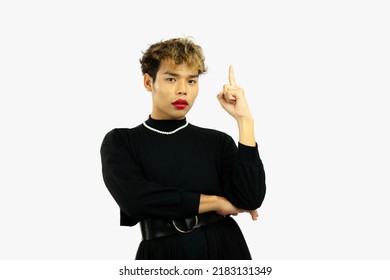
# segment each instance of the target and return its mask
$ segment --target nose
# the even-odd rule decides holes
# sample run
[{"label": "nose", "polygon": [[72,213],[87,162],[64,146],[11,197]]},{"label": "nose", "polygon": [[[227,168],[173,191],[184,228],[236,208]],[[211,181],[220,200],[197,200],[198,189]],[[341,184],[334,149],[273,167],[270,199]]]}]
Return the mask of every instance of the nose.
[{"label": "nose", "polygon": [[180,95],[187,95],[187,93],[186,82],[184,81],[180,83],[178,83],[177,94]]}]

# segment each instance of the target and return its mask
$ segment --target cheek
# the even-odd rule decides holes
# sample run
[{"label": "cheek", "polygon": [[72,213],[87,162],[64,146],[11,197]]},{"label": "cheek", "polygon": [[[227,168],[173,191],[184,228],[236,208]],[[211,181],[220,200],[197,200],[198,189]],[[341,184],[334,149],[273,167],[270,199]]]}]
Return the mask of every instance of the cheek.
[{"label": "cheek", "polygon": [[167,102],[170,98],[171,94],[168,93],[170,92],[166,90],[161,87],[155,87],[154,91],[153,92],[153,102],[160,104],[166,104]]},{"label": "cheek", "polygon": [[193,96],[197,96],[199,91],[199,86],[197,85],[193,86],[195,85],[189,87],[189,89],[188,87],[189,93],[190,91]]},{"label": "cheek", "polygon": [[159,84],[154,87],[155,93],[162,97],[167,96],[173,92],[174,92],[173,88],[169,86],[165,85],[163,85]]},{"label": "cheek", "polygon": [[196,89],[195,91],[194,89],[193,96],[194,101],[197,97],[198,95],[198,89]]}]

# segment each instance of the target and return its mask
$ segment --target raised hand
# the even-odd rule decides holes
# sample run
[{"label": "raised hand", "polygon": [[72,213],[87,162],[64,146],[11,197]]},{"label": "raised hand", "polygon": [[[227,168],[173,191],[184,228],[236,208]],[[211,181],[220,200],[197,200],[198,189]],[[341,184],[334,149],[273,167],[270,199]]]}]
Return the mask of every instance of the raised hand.
[{"label": "raised hand", "polygon": [[223,89],[217,96],[218,99],[222,107],[231,115],[237,120],[244,118],[252,118],[252,116],[247,103],[244,93],[244,89],[237,86],[234,74],[233,66],[231,64],[229,67],[229,77],[228,75],[229,84],[224,84]]}]

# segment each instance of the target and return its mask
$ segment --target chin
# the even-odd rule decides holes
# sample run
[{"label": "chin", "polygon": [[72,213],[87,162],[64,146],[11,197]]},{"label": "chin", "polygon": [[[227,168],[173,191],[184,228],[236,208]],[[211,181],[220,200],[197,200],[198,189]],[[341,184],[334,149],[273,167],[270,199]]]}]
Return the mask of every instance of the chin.
[{"label": "chin", "polygon": [[173,114],[170,116],[174,119],[178,119],[177,120],[185,118],[188,112],[188,111],[184,112],[178,112],[174,114]]}]

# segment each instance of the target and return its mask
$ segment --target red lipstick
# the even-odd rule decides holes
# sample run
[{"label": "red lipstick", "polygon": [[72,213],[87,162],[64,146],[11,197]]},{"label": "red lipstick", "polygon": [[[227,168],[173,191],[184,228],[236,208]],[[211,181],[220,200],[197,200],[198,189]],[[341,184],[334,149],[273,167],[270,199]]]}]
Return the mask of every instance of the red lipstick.
[{"label": "red lipstick", "polygon": [[171,104],[178,109],[184,109],[188,106],[188,102],[187,101],[182,99],[179,99],[177,100],[172,103]]}]

